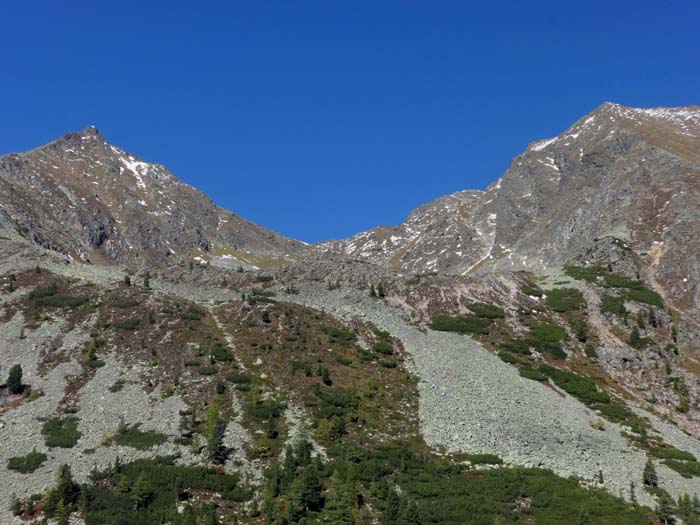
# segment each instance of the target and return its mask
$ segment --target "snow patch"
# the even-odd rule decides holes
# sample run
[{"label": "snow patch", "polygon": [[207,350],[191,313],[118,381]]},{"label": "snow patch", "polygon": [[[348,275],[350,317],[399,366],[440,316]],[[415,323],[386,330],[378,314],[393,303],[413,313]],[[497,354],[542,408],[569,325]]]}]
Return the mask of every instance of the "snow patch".
[{"label": "snow patch", "polygon": [[535,142],[531,144],[530,149],[534,151],[541,151],[558,140],[558,137],[554,137],[554,138],[542,140]]}]

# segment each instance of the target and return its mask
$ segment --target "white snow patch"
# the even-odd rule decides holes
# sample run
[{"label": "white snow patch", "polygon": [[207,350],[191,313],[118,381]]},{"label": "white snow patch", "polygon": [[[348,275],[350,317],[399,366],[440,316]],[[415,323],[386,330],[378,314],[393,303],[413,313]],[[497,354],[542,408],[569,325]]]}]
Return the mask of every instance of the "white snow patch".
[{"label": "white snow patch", "polygon": [[536,151],[541,151],[558,140],[558,137],[554,137],[554,138],[542,140],[535,142],[531,144],[530,149]]}]

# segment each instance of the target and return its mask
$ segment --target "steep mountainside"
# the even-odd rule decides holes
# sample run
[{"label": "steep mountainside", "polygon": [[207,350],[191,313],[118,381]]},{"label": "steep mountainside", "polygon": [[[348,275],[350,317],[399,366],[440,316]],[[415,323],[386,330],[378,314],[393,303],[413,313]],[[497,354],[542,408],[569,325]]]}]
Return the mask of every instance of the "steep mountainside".
[{"label": "steep mountainside", "polygon": [[68,134],[56,141],[32,151],[0,157],[0,222],[44,247],[61,252],[75,259],[97,263],[164,263],[195,256],[216,255],[232,261],[274,261],[279,263],[297,254],[304,244],[269,231],[217,206],[203,193],[180,181],[162,165],[147,163],[107,142],[95,127]]},{"label": "steep mountainside", "polygon": [[462,191],[416,208],[403,224],[312,247],[281,237],[220,208],[159,165],[148,164],[106,142],[94,127],[35,150],[0,158],[0,477],[9,489],[0,491],[0,523],[66,523],[92,525],[295,524],[399,525],[525,523],[620,525],[700,522],[700,334],[698,287],[700,228],[700,109],[640,110],[605,104],[557,138],[533,143],[487,191]]},{"label": "steep mountainside", "polygon": [[502,178],[483,192],[462,192],[441,198],[412,212],[406,222],[395,228],[377,228],[343,241],[331,241],[317,246],[319,253],[357,258],[379,263],[406,272],[446,272],[459,274],[501,268],[539,270],[556,267],[596,251],[600,242],[607,246],[616,238],[639,258],[646,274],[671,301],[680,306],[700,306],[700,268],[696,259],[688,256],[700,249],[700,107],[637,109],[606,103],[555,138],[532,143],[523,154],[515,158]]}]

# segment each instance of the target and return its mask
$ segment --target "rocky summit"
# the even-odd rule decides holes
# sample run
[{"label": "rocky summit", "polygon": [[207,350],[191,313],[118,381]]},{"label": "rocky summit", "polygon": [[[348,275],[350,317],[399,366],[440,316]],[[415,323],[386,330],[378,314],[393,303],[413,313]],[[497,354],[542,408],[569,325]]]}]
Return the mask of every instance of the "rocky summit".
[{"label": "rocky summit", "polygon": [[700,107],[637,109],[606,102],[556,137],[533,142],[485,192],[466,189],[416,208],[399,226],[381,226],[346,239],[308,245],[265,229],[221,208],[159,164],[148,163],[110,143],[94,128],[69,134],[35,150],[0,157],[0,472],[0,523],[171,524],[441,524],[476,523],[607,524],[698,523],[700,519],[700,139]]},{"label": "rocky summit", "polygon": [[251,223],[232,213],[217,206],[203,193],[180,181],[162,165],[149,163],[108,143],[94,126],[80,132],[70,133],[47,145],[26,153],[6,155],[0,159],[0,207],[3,223],[39,245],[64,254],[72,260],[97,264],[165,264],[173,260],[204,254],[212,254],[244,264],[250,260],[280,263],[293,257],[303,247],[303,243],[289,239]]}]

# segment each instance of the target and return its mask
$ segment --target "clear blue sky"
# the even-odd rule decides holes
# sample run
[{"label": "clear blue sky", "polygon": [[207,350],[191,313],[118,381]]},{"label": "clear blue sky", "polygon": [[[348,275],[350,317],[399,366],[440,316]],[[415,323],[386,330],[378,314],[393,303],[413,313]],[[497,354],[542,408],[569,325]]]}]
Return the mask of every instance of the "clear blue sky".
[{"label": "clear blue sky", "polygon": [[499,176],[530,141],[554,135],[605,100],[636,106],[700,104],[700,1],[485,2],[369,1],[96,2],[54,1],[2,2],[0,44],[2,51],[0,153],[29,149],[94,123],[110,141],[150,161],[163,163],[181,178],[205,191],[219,204],[279,232],[308,241],[342,237],[376,225],[400,223],[413,207],[446,193],[469,188],[482,189]]}]

